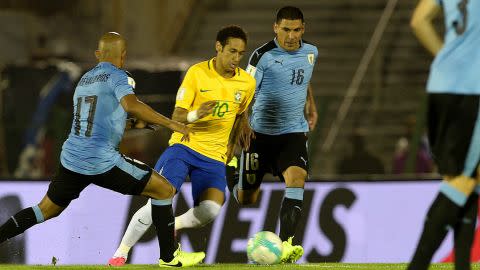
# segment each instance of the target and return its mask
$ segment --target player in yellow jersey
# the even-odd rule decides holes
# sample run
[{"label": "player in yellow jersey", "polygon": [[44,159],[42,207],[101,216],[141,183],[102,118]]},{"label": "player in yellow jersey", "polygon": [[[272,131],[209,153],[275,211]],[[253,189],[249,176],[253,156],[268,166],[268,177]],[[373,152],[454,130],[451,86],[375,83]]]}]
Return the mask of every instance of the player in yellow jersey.
[{"label": "player in yellow jersey", "polygon": [[[172,184],[178,191],[188,175],[192,183],[192,194],[195,206],[171,222],[171,230],[200,227],[212,221],[218,214],[225,200],[226,178],[226,171],[225,164],[231,158],[233,146],[237,143],[247,147],[251,132],[246,120],[247,109],[254,95],[255,87],[255,79],[238,66],[246,48],[247,38],[243,29],[237,26],[228,26],[221,29],[217,34],[215,47],[217,54],[215,58],[193,65],[187,72],[182,84],[178,90],[175,107],[172,119],[187,124],[194,132],[188,141],[182,141],[182,134],[174,131],[169,142],[169,146],[156,163],[155,170]],[[152,223],[151,216],[151,204],[147,203],[134,214],[120,245],[108,265],[120,266],[125,264],[130,248],[136,243]],[[161,261],[159,266],[182,266]]]}]

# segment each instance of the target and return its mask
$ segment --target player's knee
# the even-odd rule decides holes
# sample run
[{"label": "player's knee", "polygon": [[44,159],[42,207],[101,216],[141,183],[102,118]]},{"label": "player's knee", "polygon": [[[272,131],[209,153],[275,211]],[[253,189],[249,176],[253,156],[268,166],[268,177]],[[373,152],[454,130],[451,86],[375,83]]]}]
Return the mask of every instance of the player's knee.
[{"label": "player's knee", "polygon": [[243,206],[246,206],[254,204],[256,201],[256,199],[250,198],[239,198],[238,201],[239,204]]},{"label": "player's knee", "polygon": [[449,185],[468,196],[474,191],[477,185],[477,180],[463,175],[459,175],[461,176],[451,177],[446,177],[445,180]]},{"label": "player's knee", "polygon": [[294,179],[296,180],[292,180],[287,183],[286,182],[286,187],[292,187],[303,188],[305,184],[305,181],[302,179]]},{"label": "player's knee", "polygon": [[255,191],[249,191],[239,190],[238,193],[237,200],[240,205],[250,205],[256,203],[256,200],[257,202],[259,192],[257,190]]},{"label": "player's knee", "polygon": [[303,187],[305,183],[305,181],[307,177],[308,176],[307,171],[302,168],[294,166],[292,166],[287,169],[283,174],[286,184],[287,187]]},{"label": "player's knee", "polygon": [[167,189],[169,190],[162,190],[162,188],[159,188],[155,190],[152,192],[150,197],[153,199],[158,200],[162,200],[169,199],[173,198],[175,193],[175,189],[172,187],[171,187]]},{"label": "player's knee", "polygon": [[210,200],[204,200],[199,203],[199,206],[194,209],[194,215],[200,220],[202,224],[201,226],[203,226],[209,223],[214,220],[219,213],[221,209],[221,205],[218,203],[214,201]]},{"label": "player's knee", "polygon": [[56,204],[47,196],[46,195],[36,207],[39,211],[39,213],[43,218],[43,220],[46,220],[59,216],[65,208]]},{"label": "player's knee", "polygon": [[175,187],[171,184],[163,177],[156,173],[153,173],[149,181],[142,194],[152,198],[153,199],[159,200],[170,199],[174,197],[176,191]]},{"label": "player's knee", "polygon": [[49,205],[44,203],[40,203],[38,206],[38,207],[40,210],[42,217],[43,215],[43,220],[47,220],[53,218],[54,218],[60,215],[63,209],[57,206]]},{"label": "player's knee", "polygon": [[286,185],[286,187],[290,187],[303,188],[305,184],[305,178],[301,177],[294,177],[296,178],[289,179],[285,179]]}]

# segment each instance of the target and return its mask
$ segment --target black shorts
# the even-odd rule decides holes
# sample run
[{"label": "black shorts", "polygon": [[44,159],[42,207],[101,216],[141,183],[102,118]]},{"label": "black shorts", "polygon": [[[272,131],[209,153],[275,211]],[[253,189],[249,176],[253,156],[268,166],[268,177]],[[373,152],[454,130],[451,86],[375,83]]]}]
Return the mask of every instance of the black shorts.
[{"label": "black shorts", "polygon": [[442,94],[428,94],[428,136],[434,160],[439,168],[439,174],[453,176],[463,174],[470,177],[475,177],[480,157],[480,131],[479,104],[480,96],[474,95]]},{"label": "black shorts", "polygon": [[260,185],[266,173],[271,173],[275,176],[279,176],[284,181],[282,174],[287,168],[294,166],[298,166],[308,171],[307,137],[306,133],[293,133],[278,135],[267,135],[255,132],[255,139],[252,139],[249,150],[242,152],[239,169],[239,188],[244,190],[251,189],[257,189]]},{"label": "black shorts", "polygon": [[122,155],[118,164],[108,171],[97,175],[85,175],[77,173],[67,169],[60,164],[58,171],[51,181],[47,194],[50,199],[56,204],[63,207],[67,207],[71,201],[79,197],[80,193],[90,184],[94,184],[98,186],[124,194],[137,195],[141,194],[145,187],[152,173],[152,169],[148,165]]}]

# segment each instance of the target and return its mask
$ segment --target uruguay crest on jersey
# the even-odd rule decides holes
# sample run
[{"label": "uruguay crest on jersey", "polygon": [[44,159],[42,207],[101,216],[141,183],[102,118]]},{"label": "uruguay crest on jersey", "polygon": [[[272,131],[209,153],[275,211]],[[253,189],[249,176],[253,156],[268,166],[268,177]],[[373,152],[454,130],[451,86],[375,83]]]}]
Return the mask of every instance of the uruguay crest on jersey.
[{"label": "uruguay crest on jersey", "polygon": [[315,60],[315,56],[312,52],[311,54],[308,54],[307,56],[308,62],[311,64],[309,65],[313,65]]}]

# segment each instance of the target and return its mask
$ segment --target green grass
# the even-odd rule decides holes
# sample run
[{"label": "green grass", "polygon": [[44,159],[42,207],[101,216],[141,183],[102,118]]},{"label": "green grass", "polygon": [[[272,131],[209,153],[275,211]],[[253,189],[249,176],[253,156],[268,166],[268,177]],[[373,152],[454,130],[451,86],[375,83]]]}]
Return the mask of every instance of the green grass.
[{"label": "green grass", "polygon": [[[358,264],[336,263],[326,263],[309,264],[300,264],[294,265],[290,264],[282,265],[264,266],[241,264],[225,264],[203,265],[195,267],[186,268],[190,270],[225,269],[238,270],[267,269],[273,270],[280,269],[304,269],[346,270],[403,270],[406,268],[406,264]],[[111,267],[100,265],[78,265],[60,266],[46,265],[42,266],[38,265],[0,265],[0,269],[10,270],[23,269],[52,269],[59,270],[102,269],[112,269]],[[126,270],[135,269],[159,269],[159,267],[155,265],[127,265],[118,269]],[[434,270],[438,269],[445,270],[453,270],[454,268],[452,264],[433,264],[430,268],[430,270]],[[480,264],[475,264],[471,266],[473,270],[477,269],[480,270]]]}]

